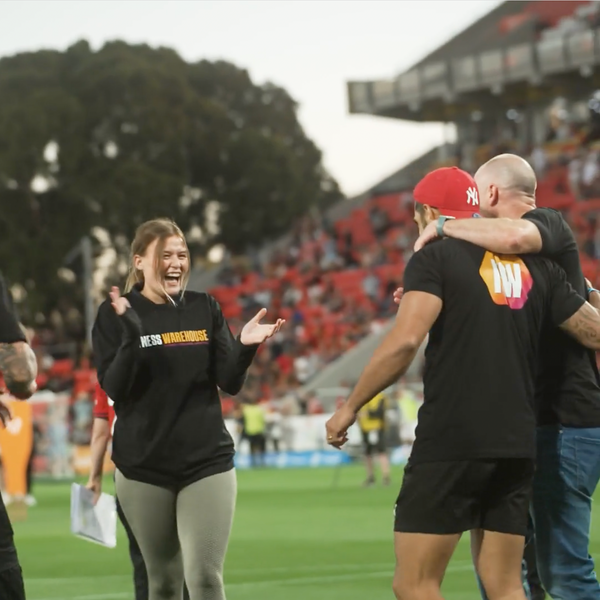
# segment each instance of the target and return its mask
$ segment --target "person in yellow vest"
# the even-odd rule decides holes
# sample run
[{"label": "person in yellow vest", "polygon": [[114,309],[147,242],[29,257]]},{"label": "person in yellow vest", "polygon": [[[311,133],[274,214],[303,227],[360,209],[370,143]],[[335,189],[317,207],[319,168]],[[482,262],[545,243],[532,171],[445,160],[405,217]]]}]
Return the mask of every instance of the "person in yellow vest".
[{"label": "person in yellow vest", "polygon": [[[37,389],[36,379],[38,373],[36,357],[29,343],[27,333],[18,321],[9,291],[4,280],[0,274],[0,370],[3,380],[0,392],[0,420],[5,428],[1,433],[15,433],[3,436],[2,451],[5,470],[5,483],[7,487],[22,496],[26,495],[26,477],[27,463],[31,452],[32,429],[24,439],[16,433],[27,431],[22,425],[26,419],[31,420],[31,407],[20,403],[9,403],[3,394],[6,390],[14,399],[25,400],[31,397]],[[22,571],[14,541],[12,526],[0,494],[0,598],[8,600],[26,600]]]},{"label": "person in yellow vest", "polygon": [[418,418],[418,412],[420,407],[420,403],[417,399],[412,391],[404,387],[400,393],[398,400],[398,406],[400,413],[401,432],[400,437],[403,445],[412,445],[415,439],[415,434]]},{"label": "person in yellow vest", "polygon": [[375,479],[373,457],[375,453],[379,456],[379,461],[384,485],[390,485],[390,465],[386,450],[386,442],[385,438],[386,428],[386,422],[385,414],[387,403],[387,398],[384,393],[380,393],[371,400],[359,411],[357,421],[362,433],[363,440],[365,448],[365,462],[367,474],[367,478],[363,485],[367,487],[374,485]]},{"label": "person in yellow vest", "polygon": [[265,466],[266,438],[266,416],[264,408],[259,404],[257,400],[253,400],[242,405],[244,429],[244,433],[250,444],[251,464],[253,467],[258,466]]}]

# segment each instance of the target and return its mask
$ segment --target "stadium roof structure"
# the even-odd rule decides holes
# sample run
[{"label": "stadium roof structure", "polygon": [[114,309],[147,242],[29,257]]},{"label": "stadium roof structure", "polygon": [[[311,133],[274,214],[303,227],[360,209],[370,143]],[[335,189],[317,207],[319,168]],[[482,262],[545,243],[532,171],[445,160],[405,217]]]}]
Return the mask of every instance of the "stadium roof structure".
[{"label": "stadium roof structure", "polygon": [[[533,102],[539,97],[558,93],[565,95],[600,84],[594,73],[594,66],[600,64],[600,35],[597,4],[582,0],[536,1],[518,0],[503,3],[432,52],[399,76],[387,80],[348,82],[348,95],[350,112],[419,121],[455,121],[462,113],[469,114],[483,105]],[[571,27],[563,27],[571,18]]]}]

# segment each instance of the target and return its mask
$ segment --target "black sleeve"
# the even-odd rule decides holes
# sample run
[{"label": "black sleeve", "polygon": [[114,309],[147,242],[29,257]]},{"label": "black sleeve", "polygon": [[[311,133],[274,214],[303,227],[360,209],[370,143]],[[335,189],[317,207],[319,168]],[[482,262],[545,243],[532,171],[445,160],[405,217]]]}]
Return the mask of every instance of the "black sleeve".
[{"label": "black sleeve", "polygon": [[14,308],[12,297],[2,276],[0,276],[0,343],[10,344],[17,342],[27,342],[26,337],[19,324]]},{"label": "black sleeve", "polygon": [[139,339],[142,332],[142,327],[139,317],[135,311],[130,308],[121,316],[116,315],[109,300],[100,306],[92,333],[93,348],[99,382],[102,388],[115,403],[127,400],[137,373],[139,353]]},{"label": "black sleeve", "polygon": [[241,389],[244,383],[247,371],[258,349],[259,345],[246,346],[241,343],[239,335],[236,339],[232,333],[218,303],[212,296],[208,296],[213,320],[213,370],[218,388],[230,395],[236,395]]},{"label": "black sleeve", "polygon": [[559,326],[570,318],[587,302],[578,294],[567,280],[565,271],[555,264],[547,261],[550,279],[549,307],[549,314],[552,321],[555,326]]},{"label": "black sleeve", "polygon": [[559,212],[548,208],[537,208],[525,214],[522,218],[529,220],[535,224],[539,231],[542,241],[542,248],[539,254],[549,258],[553,258],[563,253],[573,242],[573,235],[570,229]]},{"label": "black sleeve", "polygon": [[426,292],[443,299],[442,253],[441,253],[443,241],[438,241],[430,244],[414,254],[410,259],[405,268],[403,282],[404,293],[411,291],[417,291]]}]

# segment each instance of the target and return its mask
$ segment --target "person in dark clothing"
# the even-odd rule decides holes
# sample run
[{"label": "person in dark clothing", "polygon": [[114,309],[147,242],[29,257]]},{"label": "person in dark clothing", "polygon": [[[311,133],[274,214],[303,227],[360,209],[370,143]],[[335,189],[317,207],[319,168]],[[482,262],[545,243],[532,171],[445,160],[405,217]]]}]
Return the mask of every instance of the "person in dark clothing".
[{"label": "person in dark clothing", "polygon": [[[102,483],[104,459],[114,427],[115,414],[112,402],[98,384],[96,384],[94,399],[94,418],[91,443],[91,468],[88,482],[86,487],[94,493],[94,503],[98,500],[102,491]],[[133,567],[133,577],[135,600],[148,600],[148,579],[146,567],[139,546],[127,521],[117,496],[116,501],[117,514],[125,530],[128,539],[130,559]],[[189,600],[189,596],[185,587],[183,600]]]},{"label": "person in dark clothing", "polygon": [[[37,364],[36,357],[28,343],[26,336],[16,317],[10,294],[2,277],[0,275],[0,367],[6,388],[14,398],[25,400],[32,396],[36,390]],[[0,599],[5,600],[26,600],[22,571],[14,542],[13,531],[4,503],[0,496]],[[0,399],[0,420],[4,426],[10,419],[10,409]]]},{"label": "person in dark clothing", "polygon": [[243,430],[248,440],[250,449],[250,463],[253,467],[266,466],[266,414],[264,408],[259,404],[257,396],[242,404],[243,426]]},{"label": "person in dark clothing", "polygon": [[[594,352],[582,347],[561,331],[548,328],[543,334],[540,371],[536,382],[537,432],[537,460],[531,508],[537,546],[536,557],[541,583],[551,597],[558,600],[586,600],[600,597],[600,585],[596,576],[594,562],[589,550],[592,501],[600,476],[600,380]],[[518,156],[509,154],[495,157],[482,166],[475,175],[480,194],[482,215],[490,218],[445,222],[441,232],[444,236],[473,243],[489,251],[503,253],[534,254],[551,260],[564,270],[571,285],[596,308],[600,308],[600,294],[584,279],[576,240],[569,226],[558,211],[536,207],[536,177],[529,164]],[[429,225],[417,241],[415,250],[438,236],[435,225]]]},{"label": "person in dark clothing", "polygon": [[[444,573],[463,532],[471,532],[473,563],[490,599],[525,600],[521,572],[535,464],[535,380],[543,330],[548,321],[591,349],[600,348],[600,313],[576,293],[557,264],[543,258],[495,254],[463,241],[446,239],[427,245],[413,255],[404,272],[404,292],[395,325],[375,352],[345,405],[327,423],[328,444],[339,447],[347,441],[347,431],[359,411],[373,396],[399,379],[406,371],[428,333],[429,339],[425,356],[424,403],[419,412],[419,422],[395,510],[395,547],[397,560],[393,586],[397,598],[439,598]],[[480,209],[475,181],[466,173],[454,168],[435,170],[415,186],[415,219],[421,231],[431,221],[440,231],[449,218],[467,221]]]},{"label": "person in dark clothing", "polygon": [[100,385],[113,401],[116,415],[112,458],[117,468],[115,477],[117,494],[127,521],[140,547],[148,573],[149,600],[180,600],[184,580],[191,600],[222,600],[224,596],[222,569],[233,517],[236,494],[233,442],[224,424],[218,388],[231,395],[239,392],[259,345],[278,331],[284,321],[268,325],[260,322],[266,313],[264,308],[245,325],[238,337],[234,338],[216,300],[208,294],[185,291],[189,273],[189,252],[182,232],[171,220],[158,219],[144,223],[138,228],[131,250],[132,263],[124,297],[113,287],[109,299],[100,306],[93,330],[93,344]]}]

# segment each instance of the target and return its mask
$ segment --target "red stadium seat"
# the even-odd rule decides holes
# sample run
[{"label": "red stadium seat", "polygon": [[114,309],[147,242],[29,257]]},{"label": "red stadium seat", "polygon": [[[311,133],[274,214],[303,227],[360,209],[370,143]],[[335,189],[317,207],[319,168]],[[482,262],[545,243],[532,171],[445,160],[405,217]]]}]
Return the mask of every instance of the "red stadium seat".
[{"label": "red stadium seat", "polygon": [[58,359],[60,360],[55,360],[51,367],[48,371],[48,375],[50,378],[67,379],[72,378],[75,365],[73,359]]},{"label": "red stadium seat", "polygon": [[213,288],[208,292],[221,304],[227,304],[236,300],[239,294],[239,290],[238,287],[221,286]]},{"label": "red stadium seat", "polygon": [[577,203],[573,206],[571,210],[574,215],[584,215],[588,213],[592,213],[600,210],[600,199],[591,199],[589,200],[583,200]]},{"label": "red stadium seat", "polygon": [[235,303],[230,303],[222,306],[222,310],[223,314],[226,319],[232,319],[241,317],[242,313],[242,308],[239,304]]},{"label": "red stadium seat", "polygon": [[404,269],[404,264],[387,264],[375,268],[375,272],[380,279],[385,282],[392,280],[400,280],[402,277]]}]

